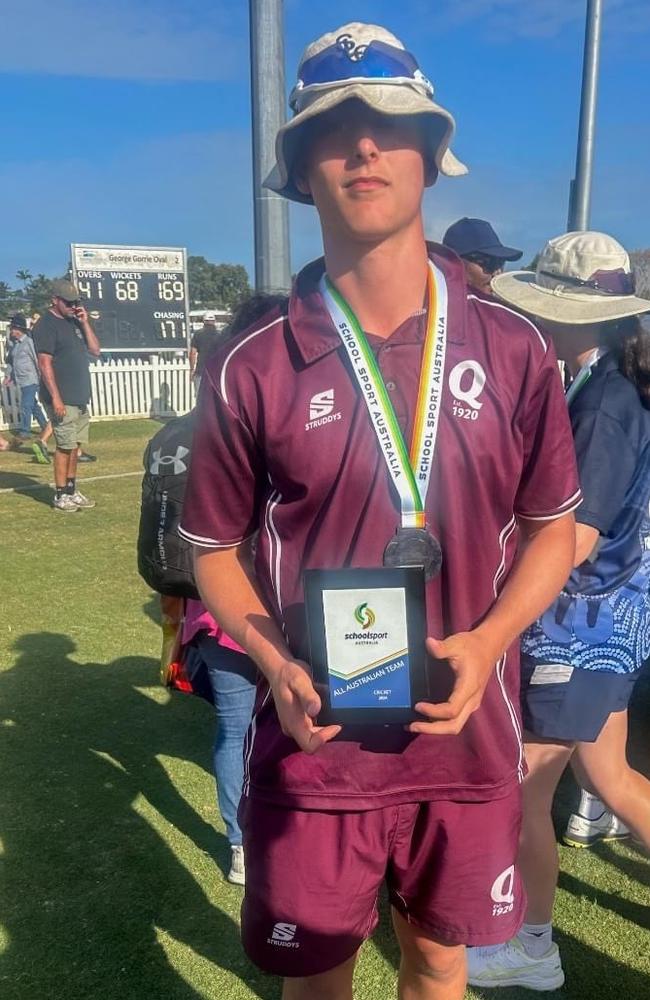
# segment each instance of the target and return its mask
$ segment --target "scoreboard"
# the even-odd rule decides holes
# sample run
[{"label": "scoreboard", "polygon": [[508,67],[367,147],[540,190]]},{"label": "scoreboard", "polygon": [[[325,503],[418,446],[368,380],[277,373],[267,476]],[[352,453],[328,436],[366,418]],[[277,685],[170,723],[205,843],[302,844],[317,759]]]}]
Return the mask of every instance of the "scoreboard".
[{"label": "scoreboard", "polygon": [[181,248],[70,244],[73,280],[79,289],[82,303],[86,307],[103,351],[120,352],[155,352],[186,349],[188,345],[189,318],[186,250]]}]

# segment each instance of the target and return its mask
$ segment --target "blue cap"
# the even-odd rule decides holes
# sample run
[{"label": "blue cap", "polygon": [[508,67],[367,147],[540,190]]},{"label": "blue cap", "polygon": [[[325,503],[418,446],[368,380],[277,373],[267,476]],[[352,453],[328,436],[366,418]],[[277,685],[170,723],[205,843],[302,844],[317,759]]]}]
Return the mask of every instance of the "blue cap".
[{"label": "blue cap", "polygon": [[522,257],[523,251],[502,244],[490,223],[484,220],[464,217],[449,227],[443,238],[443,244],[453,250],[461,257],[476,253],[506,261],[516,261]]}]

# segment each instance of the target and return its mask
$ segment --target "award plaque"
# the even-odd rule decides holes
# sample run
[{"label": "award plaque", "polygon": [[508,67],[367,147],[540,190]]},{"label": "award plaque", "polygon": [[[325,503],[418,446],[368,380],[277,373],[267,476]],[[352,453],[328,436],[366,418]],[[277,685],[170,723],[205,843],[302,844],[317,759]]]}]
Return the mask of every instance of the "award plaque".
[{"label": "award plaque", "polygon": [[425,581],[423,568],[418,566],[373,569],[307,570],[304,575],[306,608],[313,680],[322,702],[318,724],[371,724],[406,723],[422,717],[412,709],[416,703],[428,699],[425,640],[426,635]]}]

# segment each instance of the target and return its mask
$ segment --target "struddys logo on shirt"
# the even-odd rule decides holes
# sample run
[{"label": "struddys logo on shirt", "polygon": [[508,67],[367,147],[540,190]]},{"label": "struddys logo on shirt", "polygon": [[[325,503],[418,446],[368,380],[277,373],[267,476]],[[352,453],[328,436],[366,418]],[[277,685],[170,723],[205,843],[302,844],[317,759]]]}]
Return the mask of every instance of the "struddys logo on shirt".
[{"label": "struddys logo on shirt", "polygon": [[350,590],[328,590],[323,592],[323,604],[329,675],[329,688],[332,707],[347,708],[410,707],[409,662],[405,594],[402,588],[382,588],[368,591]]}]

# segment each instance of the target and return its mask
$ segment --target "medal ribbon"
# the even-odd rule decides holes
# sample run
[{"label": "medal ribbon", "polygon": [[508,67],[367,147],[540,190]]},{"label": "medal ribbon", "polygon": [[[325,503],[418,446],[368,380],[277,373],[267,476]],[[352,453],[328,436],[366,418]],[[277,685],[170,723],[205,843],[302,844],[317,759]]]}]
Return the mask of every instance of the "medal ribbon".
[{"label": "medal ribbon", "polygon": [[446,281],[441,271],[429,260],[427,288],[428,316],[410,455],[373,351],[352,309],[325,275],[321,279],[319,288],[349,359],[367,409],[386,465],[399,496],[402,527],[424,527],[426,519],[424,505],[429,487],[438,429],[444,380],[448,302]]}]

